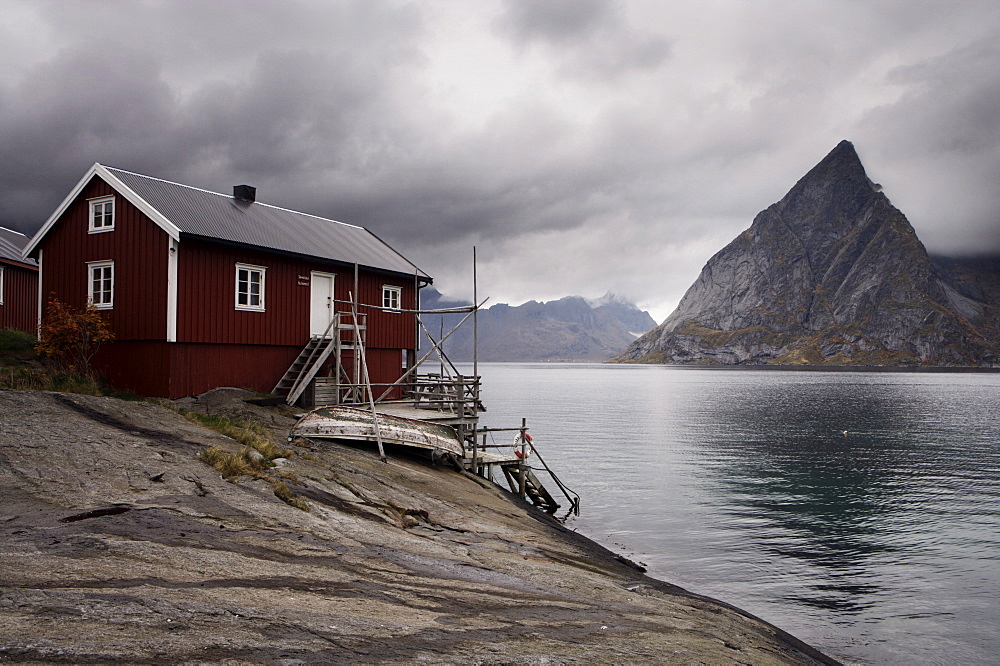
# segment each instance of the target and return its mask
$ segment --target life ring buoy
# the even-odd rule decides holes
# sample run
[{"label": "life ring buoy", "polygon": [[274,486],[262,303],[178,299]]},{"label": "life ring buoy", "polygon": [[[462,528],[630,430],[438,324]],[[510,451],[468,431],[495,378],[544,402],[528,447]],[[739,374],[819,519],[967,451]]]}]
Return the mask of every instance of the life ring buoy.
[{"label": "life ring buoy", "polygon": [[533,440],[530,434],[524,432],[522,442],[522,433],[515,436],[513,447],[515,456],[525,460],[531,455],[531,444]]}]

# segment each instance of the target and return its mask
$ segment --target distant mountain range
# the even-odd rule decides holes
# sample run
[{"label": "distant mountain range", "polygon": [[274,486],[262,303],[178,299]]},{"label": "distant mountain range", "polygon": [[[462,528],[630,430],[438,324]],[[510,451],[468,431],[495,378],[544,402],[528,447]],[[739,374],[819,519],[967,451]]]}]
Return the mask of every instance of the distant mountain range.
[{"label": "distant mountain range", "polygon": [[904,214],[894,207],[879,186],[870,181],[851,142],[843,141],[809,172],[779,201],[758,214],[750,227],[709,260],[674,312],[660,325],[631,344],[616,361],[740,365],[785,364],[960,366],[1000,366],[1000,257],[961,259],[929,256]]},{"label": "distant mountain range", "polygon": [[[641,335],[657,325],[651,316],[625,300],[609,293],[594,302],[575,295],[543,303],[531,301],[518,306],[499,304],[480,310],[478,317],[479,360],[487,362],[544,361],[584,361],[603,362],[621,352]],[[473,357],[473,328],[471,318],[446,341],[443,348],[452,361],[470,361]],[[424,323],[436,339],[450,331],[465,316],[460,314],[422,315]],[[446,299],[435,289],[431,287],[421,290],[421,310],[471,305]],[[424,339],[421,344],[423,354],[429,346]]]}]

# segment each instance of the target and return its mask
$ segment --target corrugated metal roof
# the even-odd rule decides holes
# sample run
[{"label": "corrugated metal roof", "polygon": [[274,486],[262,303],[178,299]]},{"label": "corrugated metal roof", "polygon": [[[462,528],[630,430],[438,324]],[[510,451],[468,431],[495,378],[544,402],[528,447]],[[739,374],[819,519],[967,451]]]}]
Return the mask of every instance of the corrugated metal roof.
[{"label": "corrugated metal roof", "polygon": [[352,264],[428,278],[426,274],[365,228],[257,202],[251,203],[238,200],[233,197],[106,166],[108,171],[176,226],[182,233]]},{"label": "corrugated metal roof", "polygon": [[15,231],[0,227],[0,258],[34,266],[38,265],[35,260],[23,258],[22,251],[28,243],[30,239],[25,235]]}]

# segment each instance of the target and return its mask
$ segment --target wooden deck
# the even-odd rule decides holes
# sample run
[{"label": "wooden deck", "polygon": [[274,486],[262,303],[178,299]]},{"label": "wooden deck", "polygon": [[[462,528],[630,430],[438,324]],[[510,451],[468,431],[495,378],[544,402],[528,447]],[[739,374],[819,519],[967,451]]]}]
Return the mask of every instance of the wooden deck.
[{"label": "wooden deck", "polygon": [[[480,464],[497,464],[501,465],[516,464],[521,460],[511,453],[509,454],[486,452],[478,451],[476,457]],[[472,452],[467,450],[465,460],[471,463],[472,459]]]},{"label": "wooden deck", "polygon": [[376,405],[376,411],[381,414],[385,414],[397,417],[450,425],[462,421],[469,422],[475,420],[462,417],[448,411],[440,411],[432,409],[420,408],[415,407],[413,401],[397,402],[388,402],[384,401]]},{"label": "wooden deck", "polygon": [[[341,304],[352,306],[350,311],[337,312],[323,335],[311,338],[273,390],[290,404],[300,401],[315,408],[301,419],[289,436],[376,442],[381,460],[386,461],[385,443],[430,450],[435,460],[445,451],[458,467],[494,482],[494,472],[506,480],[511,492],[552,514],[559,506],[534,473],[544,470],[570,501],[573,511],[578,511],[579,497],[561,483],[539,454],[528,462],[532,447],[524,418],[520,428],[479,428],[479,413],[486,410],[480,399],[481,377],[463,375],[444,353],[440,345],[447,336],[437,340],[424,328],[433,349],[411,365],[391,384],[372,383],[366,360],[368,315],[358,312],[359,303],[352,299]],[[488,432],[515,433],[515,445],[487,445]],[[417,369],[435,352],[439,360],[438,372],[420,373]],[[452,332],[477,311],[479,306],[461,309],[465,316]],[[332,356],[328,376],[317,375]]]},{"label": "wooden deck", "polygon": [[[421,376],[417,384],[419,390],[409,390],[407,400],[375,400],[374,410],[380,417],[377,421],[400,421],[395,429],[387,427],[384,433],[376,431],[369,406],[364,404],[334,405],[314,410],[315,414],[333,417],[341,410],[350,413],[349,423],[329,423],[303,424],[301,435],[370,441],[378,439],[380,455],[384,457],[382,442],[425,449],[449,451],[455,456],[455,462],[468,472],[508,487],[512,493],[531,502],[548,513],[554,513],[560,506],[535,474],[544,470],[570,501],[572,511],[578,512],[579,498],[566,489],[538,453],[525,460],[518,456],[513,445],[485,445],[487,433],[501,432],[520,436],[528,451],[532,450],[526,424],[522,418],[521,428],[479,428],[478,413],[483,409],[478,397],[479,377],[443,378],[437,375]],[[428,432],[436,429],[452,431],[449,442],[430,441]],[[352,427],[363,423],[364,427],[355,432]],[[334,397],[341,395],[339,388]]]}]

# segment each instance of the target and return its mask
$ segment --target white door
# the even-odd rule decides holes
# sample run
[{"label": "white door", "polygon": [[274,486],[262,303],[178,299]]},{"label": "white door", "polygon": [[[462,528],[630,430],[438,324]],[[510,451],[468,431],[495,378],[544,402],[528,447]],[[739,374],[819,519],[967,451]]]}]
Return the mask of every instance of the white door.
[{"label": "white door", "polygon": [[310,336],[320,336],[325,333],[335,313],[334,300],[334,274],[311,272]]}]

